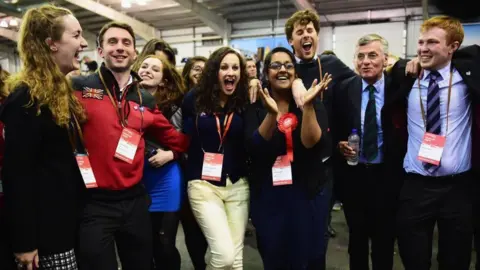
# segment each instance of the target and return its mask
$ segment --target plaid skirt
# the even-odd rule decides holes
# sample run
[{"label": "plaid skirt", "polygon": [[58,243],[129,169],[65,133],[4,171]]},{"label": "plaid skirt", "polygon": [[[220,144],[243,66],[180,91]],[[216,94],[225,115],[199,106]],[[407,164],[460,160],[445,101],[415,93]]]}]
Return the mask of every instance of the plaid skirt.
[{"label": "plaid skirt", "polygon": [[75,254],[72,248],[72,250],[66,252],[48,255],[44,256],[40,255],[39,258],[39,263],[40,269],[51,270],[78,270]]}]

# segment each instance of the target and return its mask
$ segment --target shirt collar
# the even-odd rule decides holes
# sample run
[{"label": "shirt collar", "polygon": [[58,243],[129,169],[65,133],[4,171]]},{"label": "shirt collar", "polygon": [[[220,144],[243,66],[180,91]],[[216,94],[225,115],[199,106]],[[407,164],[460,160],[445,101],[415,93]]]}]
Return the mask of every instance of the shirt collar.
[{"label": "shirt collar", "polygon": [[307,62],[305,60],[301,59],[295,55],[296,64],[297,63],[301,64],[306,63],[310,63],[317,60],[318,56],[315,52],[313,59]]},{"label": "shirt collar", "polygon": [[[384,74],[382,71],[382,77],[373,84],[373,85],[375,88],[375,90],[377,93],[380,92],[381,87],[383,87],[384,83]],[[362,80],[362,87],[363,91],[366,91],[368,86],[371,84],[367,83],[363,78]]]},{"label": "shirt collar", "polygon": [[133,82],[133,78],[131,74],[129,78],[129,79],[126,85],[124,86],[126,87],[121,88],[120,91],[123,92],[123,90],[127,87]]},{"label": "shirt collar", "polygon": [[[449,77],[451,67],[451,63],[450,61],[447,65],[439,70],[437,70],[440,75],[442,76],[442,80]],[[426,70],[426,68],[423,72],[423,75],[422,80],[426,80],[431,72],[431,70]]]}]

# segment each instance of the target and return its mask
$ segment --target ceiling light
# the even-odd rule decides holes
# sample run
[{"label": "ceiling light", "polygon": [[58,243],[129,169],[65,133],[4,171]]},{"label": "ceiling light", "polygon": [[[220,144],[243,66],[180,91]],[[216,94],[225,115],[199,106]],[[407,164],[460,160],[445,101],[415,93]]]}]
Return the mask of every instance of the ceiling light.
[{"label": "ceiling light", "polygon": [[5,3],[10,4],[15,4],[19,1],[17,0],[3,0]]},{"label": "ceiling light", "polygon": [[15,19],[11,19],[9,23],[10,25],[10,26],[14,27],[18,26],[18,21]]},{"label": "ceiling light", "polygon": [[140,6],[146,5],[146,1],[144,0],[138,0],[136,1],[138,5],[142,5]]},{"label": "ceiling light", "polygon": [[130,0],[122,0],[121,4],[122,8],[131,8],[131,4]]},{"label": "ceiling light", "polygon": [[0,23],[0,27],[7,28],[8,28],[8,22],[7,24],[6,20],[2,20]]}]

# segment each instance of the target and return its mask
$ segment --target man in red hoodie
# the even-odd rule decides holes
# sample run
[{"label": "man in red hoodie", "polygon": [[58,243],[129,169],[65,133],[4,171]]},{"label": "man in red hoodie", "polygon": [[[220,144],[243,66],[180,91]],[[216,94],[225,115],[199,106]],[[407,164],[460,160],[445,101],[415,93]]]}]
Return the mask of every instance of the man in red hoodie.
[{"label": "man in red hoodie", "polygon": [[186,136],[176,131],[155,107],[155,100],[149,93],[141,89],[138,84],[140,80],[136,74],[130,71],[132,64],[136,58],[135,45],[135,36],[132,28],[127,24],[112,22],[105,25],[100,31],[97,42],[98,53],[105,61],[97,73],[88,76],[73,79],[73,86],[79,99],[85,107],[88,121],[82,127],[84,135],[78,134],[77,144],[88,154],[94,178],[84,177],[87,186],[86,205],[83,211],[79,231],[79,243],[77,253],[80,269],[96,270],[117,269],[115,249],[116,244],[123,270],[150,270],[152,258],[152,240],[146,193],[141,183],[144,161],[144,145],[143,134],[148,133],[156,138],[159,142],[168,147],[177,155],[187,149],[189,140]]}]

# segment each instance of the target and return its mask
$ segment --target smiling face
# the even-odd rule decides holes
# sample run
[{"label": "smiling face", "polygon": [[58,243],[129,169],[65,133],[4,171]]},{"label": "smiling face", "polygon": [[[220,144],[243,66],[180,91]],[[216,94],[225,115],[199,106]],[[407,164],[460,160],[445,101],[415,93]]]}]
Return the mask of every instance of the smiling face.
[{"label": "smiling face", "polygon": [[421,32],[418,42],[417,51],[420,61],[420,65],[423,69],[432,70],[438,70],[444,67],[451,61],[453,53],[457,50],[459,46],[459,42],[455,41],[448,45],[447,38],[447,32],[443,29],[436,27]]},{"label": "smiling face", "polygon": [[192,68],[191,68],[188,76],[192,85],[192,86],[196,86],[199,82],[202,75],[203,70],[205,66],[205,62],[203,61],[196,61],[192,66]]},{"label": "smiling face", "polygon": [[232,53],[228,53],[222,60],[220,64],[220,68],[218,72],[218,82],[222,93],[228,96],[232,95],[234,93],[241,76],[240,63],[240,59],[236,54]]},{"label": "smiling face", "polygon": [[383,71],[387,64],[387,56],[383,50],[381,41],[376,40],[368,43],[362,46],[357,46],[356,57],[356,68],[363,79],[368,82],[372,84],[382,77]]},{"label": "smiling face", "polygon": [[52,52],[52,57],[54,61],[58,66],[62,73],[67,74],[72,71],[80,69],[80,59],[79,55],[88,45],[86,41],[82,35],[82,29],[77,19],[72,15],[66,15],[61,18],[62,23],[64,28],[64,31],[59,41],[50,41],[50,48]]},{"label": "smiling face", "polygon": [[142,63],[138,72],[139,75],[142,80],[141,85],[147,89],[152,89],[156,90],[162,83],[163,77],[163,64],[161,60],[157,58],[149,58],[145,59]]},{"label": "smiling face", "polygon": [[313,22],[308,23],[307,25],[303,25],[298,22],[294,24],[294,26],[292,34],[292,38],[289,40],[289,44],[294,47],[295,54],[297,57],[305,61],[310,61],[315,56],[317,48],[318,40],[318,34],[314,26]]},{"label": "smiling face", "polygon": [[271,88],[275,91],[290,90],[292,86],[293,82],[295,78],[295,66],[291,58],[287,53],[283,52],[277,52],[272,55],[271,61],[268,68],[268,80],[270,83]]},{"label": "smiling face", "polygon": [[249,78],[256,78],[257,74],[257,70],[256,63],[252,60],[250,60],[246,62],[247,73]]},{"label": "smiling face", "polygon": [[113,27],[107,30],[104,34],[103,39],[102,46],[97,49],[101,57],[105,59],[106,67],[115,72],[120,72],[118,73],[129,71],[132,65],[136,58],[136,55],[133,38],[130,33],[126,30],[121,28]]}]

